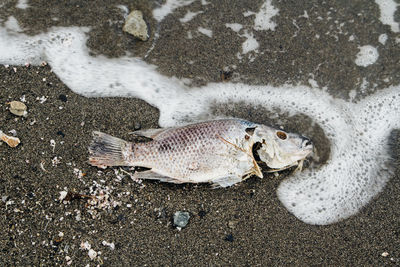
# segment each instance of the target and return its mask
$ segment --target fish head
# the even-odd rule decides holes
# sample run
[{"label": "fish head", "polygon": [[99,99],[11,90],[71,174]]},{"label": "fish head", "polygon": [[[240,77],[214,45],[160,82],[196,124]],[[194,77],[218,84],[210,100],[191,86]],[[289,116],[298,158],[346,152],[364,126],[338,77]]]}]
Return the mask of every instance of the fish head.
[{"label": "fish head", "polygon": [[296,165],[299,161],[303,160],[312,153],[314,146],[310,139],[295,133],[288,133],[284,131],[263,125],[261,125],[254,130],[254,140],[260,142],[261,146],[257,151],[258,154],[261,160],[266,163],[268,167],[275,169],[280,169],[291,166]]}]

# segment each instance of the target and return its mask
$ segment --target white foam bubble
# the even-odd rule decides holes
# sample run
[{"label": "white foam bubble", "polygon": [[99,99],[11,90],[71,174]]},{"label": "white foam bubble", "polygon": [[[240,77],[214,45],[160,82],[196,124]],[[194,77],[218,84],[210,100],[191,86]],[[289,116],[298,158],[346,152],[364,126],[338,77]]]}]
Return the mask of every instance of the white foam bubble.
[{"label": "white foam bubble", "polygon": [[[257,40],[255,39],[254,34],[252,31],[244,30],[244,34],[239,34],[240,31],[243,27],[243,25],[236,23],[228,23],[224,25],[228,28],[229,28],[235,32],[238,33],[238,36],[246,38],[244,42],[242,44],[242,54],[246,54],[252,51],[256,52],[257,53],[258,52],[259,44]],[[240,59],[242,58],[239,52],[238,57]],[[253,56],[252,60],[256,59]]]},{"label": "white foam bubble", "polygon": [[271,0],[266,0],[261,7],[258,13],[257,12],[255,17],[254,24],[254,28],[257,30],[275,30],[276,24],[276,23],[272,21],[272,18],[278,14],[280,10],[276,8],[272,5]]},{"label": "white foam bubble", "polygon": [[359,47],[359,52],[356,56],[355,64],[359,66],[366,67],[370,65],[375,63],[379,56],[379,54],[376,48],[370,45],[367,45]]},{"label": "white foam bubble", "polygon": [[182,23],[186,23],[193,19],[193,18],[199,14],[203,13],[203,11],[194,12],[188,11],[187,12],[184,17],[179,19],[180,22]]},{"label": "white foam bubble", "polygon": [[244,13],[243,11],[243,16],[246,17],[251,16],[257,14],[255,12],[251,11],[245,11]]},{"label": "white foam bubble", "polygon": [[16,6],[16,8],[22,9],[26,9],[30,7],[28,3],[28,0],[19,0]]},{"label": "white foam bubble", "polygon": [[398,4],[393,0],[375,0],[375,3],[379,6],[380,10],[380,20],[382,23],[390,26],[392,31],[395,32],[399,32],[399,23],[395,22],[394,17]]},{"label": "white foam bubble", "polygon": [[388,160],[388,152],[387,139],[392,129],[400,127],[400,86],[385,89],[357,103],[353,103],[333,98],[324,90],[302,86],[250,86],[245,84],[215,83],[199,88],[186,88],[182,81],[174,78],[168,78],[158,73],[155,67],[138,59],[126,57],[111,59],[101,56],[91,57],[86,46],[87,28],[54,28],[43,34],[31,37],[21,34],[12,34],[4,29],[0,29],[0,64],[24,64],[28,57],[33,64],[38,64],[43,60],[47,61],[56,75],[70,88],[77,93],[88,96],[127,96],[141,98],[160,110],[160,126],[167,127],[202,118],[210,118],[212,103],[229,101],[260,105],[271,111],[277,108],[292,115],[302,113],[310,117],[320,125],[332,143],[330,159],[322,166],[297,173],[280,184],[278,191],[278,197],[286,208],[302,221],[313,224],[329,224],[356,214],[358,210],[364,206],[380,191],[391,176],[386,170],[385,164]]},{"label": "white foam bubble", "polygon": [[18,22],[14,16],[10,16],[5,23],[5,28],[9,31],[18,33],[23,31],[20,26]]},{"label": "white foam bubble", "polygon": [[128,15],[129,14],[129,10],[127,6],[125,5],[117,5],[117,6],[121,11],[123,15],[123,16],[125,19]]},{"label": "white foam bubble", "polygon": [[212,30],[201,27],[198,27],[198,32],[199,32],[211,38],[212,36]]},{"label": "white foam bubble", "polygon": [[244,33],[239,36],[241,36],[246,38],[246,39],[242,44],[242,53],[245,54],[249,53],[249,52],[253,51],[257,52],[258,47],[259,49],[259,44],[257,40],[255,38],[253,33],[251,32],[245,31]]},{"label": "white foam bubble", "polygon": [[176,9],[180,7],[186,6],[191,4],[195,1],[193,0],[168,0],[161,6],[153,10],[153,17],[159,22],[161,22],[166,16],[170,14]]},{"label": "white foam bubble", "polygon": [[380,36],[379,34],[378,41],[383,45],[385,45],[388,38],[387,34],[381,34]]},{"label": "white foam bubble", "polygon": [[238,23],[226,23],[225,25],[226,27],[231,29],[236,32],[239,32],[243,27],[244,26]]},{"label": "white foam bubble", "polygon": [[[278,190],[278,196],[287,209],[303,221],[312,224],[326,224],[335,222],[352,215],[379,193],[391,176],[386,165],[389,161],[387,140],[391,129],[400,127],[399,113],[400,109],[399,91],[400,87],[392,87],[362,101],[354,106],[346,102],[334,109],[330,105],[329,113],[333,121],[328,122],[329,126],[337,125],[338,129],[332,129],[331,136],[333,142],[331,157],[327,164],[316,170],[308,170],[296,176],[282,182]],[[336,99],[335,103],[340,104]]]}]

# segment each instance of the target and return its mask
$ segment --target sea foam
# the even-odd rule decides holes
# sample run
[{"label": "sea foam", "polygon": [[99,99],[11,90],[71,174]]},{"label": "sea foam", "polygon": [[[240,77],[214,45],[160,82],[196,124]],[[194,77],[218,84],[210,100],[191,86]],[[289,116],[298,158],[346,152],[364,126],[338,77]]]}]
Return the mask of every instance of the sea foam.
[{"label": "sea foam", "polygon": [[333,98],[322,89],[287,85],[279,87],[226,83],[212,83],[200,88],[186,88],[183,82],[175,78],[166,77],[158,73],[155,66],[146,63],[139,59],[126,57],[111,59],[101,56],[91,57],[86,46],[88,28],[71,27],[67,28],[52,28],[46,33],[34,36],[29,36],[4,28],[0,29],[0,64],[22,65],[26,63],[39,64],[43,61],[47,61],[56,75],[74,92],[90,97],[120,96],[141,98],[160,110],[160,127],[172,126],[210,116],[212,103],[243,102],[256,106],[261,105],[271,112],[277,108],[292,115],[301,113],[308,116],[321,126],[332,145],[330,158],[325,164],[297,173],[280,184],[277,194],[284,206],[299,219],[309,224],[330,224],[355,214],[381,191],[390,177],[390,172],[387,140],[392,129],[400,128],[400,86],[387,88],[356,103]]}]

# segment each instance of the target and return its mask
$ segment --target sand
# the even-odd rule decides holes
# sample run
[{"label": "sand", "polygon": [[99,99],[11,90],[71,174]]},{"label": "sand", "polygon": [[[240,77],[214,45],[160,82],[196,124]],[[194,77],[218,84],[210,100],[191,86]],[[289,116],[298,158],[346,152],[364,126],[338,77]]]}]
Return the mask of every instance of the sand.
[{"label": "sand", "polygon": [[[98,129],[131,141],[130,132],[138,128],[158,128],[158,110],[141,100],[132,98],[87,98],[74,93],[47,67],[0,66],[0,113],[1,129],[5,132],[15,129],[22,143],[15,149],[2,144],[0,148],[0,266],[42,265],[47,266],[64,265],[144,266],[231,265],[240,266],[301,265],[379,266],[399,263],[400,171],[397,166],[394,176],[380,194],[356,215],[339,223],[326,226],[308,225],[298,220],[283,207],[275,193],[281,180],[291,174],[289,170],[276,178],[270,175],[263,179],[253,177],[231,188],[213,190],[207,185],[174,185],[148,181],[135,181],[117,168],[100,171],[87,163],[91,132]],[[281,10],[275,21],[279,28],[272,32],[254,32],[266,52],[251,62],[247,54],[241,62],[236,56],[244,39],[224,26],[227,22],[252,23],[253,18],[240,15],[247,10],[257,11],[262,2],[222,1],[204,6],[199,1],[165,18],[160,27],[161,36],[154,49],[145,60],[158,66],[160,72],[170,76],[192,79],[192,86],[221,81],[220,73],[227,66],[236,65],[231,80],[255,84],[280,84],[288,82],[308,84],[311,77],[333,95],[346,99],[353,88],[361,96],[399,82],[399,48],[389,27],[379,22],[379,9],[370,1],[354,1],[352,5],[339,1],[318,5],[299,3],[294,5],[273,3]],[[88,43],[94,54],[102,54],[112,57],[121,55],[127,50],[143,58],[155,35],[145,44],[122,33],[122,23],[108,25],[108,20],[122,20],[117,4],[127,4],[129,8],[138,7],[149,18],[156,3],[122,1],[111,5],[99,0],[69,2],[63,5],[38,0],[27,10],[14,9],[15,2],[6,3],[0,13],[0,19],[13,14],[29,34],[36,34],[52,26],[89,25],[94,27]],[[353,63],[358,50],[357,43],[347,41],[352,32],[360,43],[378,46],[380,55],[377,63],[364,70]],[[101,203],[89,203],[88,199],[75,199],[68,202],[58,200],[62,191],[88,195],[104,193],[107,199]],[[320,34],[332,31],[325,20],[318,23],[317,13],[332,17],[331,21],[355,21],[342,27],[350,34]],[[25,94],[28,117],[18,117],[10,113],[6,102],[20,99]],[[188,225],[180,231],[171,224],[175,211],[188,211],[191,215]],[[232,105],[232,113],[258,122],[260,113]],[[195,17],[191,23],[182,25],[179,21],[189,9],[195,11],[202,9],[206,11],[203,17]],[[400,134],[395,131],[392,136],[394,164],[398,166]],[[305,18],[296,21],[302,30],[285,20],[285,16],[299,16],[307,9],[311,26]],[[214,30],[212,39],[195,31],[200,26]],[[364,76],[376,87],[362,90],[360,82]],[[390,36],[385,46],[379,45],[378,36],[384,31]],[[195,39],[186,39],[187,31],[191,31]],[[155,20],[149,19],[150,28],[155,30]],[[81,246],[87,241],[93,251]]]}]

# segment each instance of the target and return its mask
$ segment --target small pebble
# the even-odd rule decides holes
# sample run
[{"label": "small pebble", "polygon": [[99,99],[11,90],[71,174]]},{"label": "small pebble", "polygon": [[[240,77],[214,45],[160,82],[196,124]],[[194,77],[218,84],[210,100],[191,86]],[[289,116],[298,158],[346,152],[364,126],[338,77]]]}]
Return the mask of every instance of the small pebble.
[{"label": "small pebble", "polygon": [[138,10],[134,10],[128,15],[126,19],[125,24],[123,27],[123,31],[124,31],[131,34],[137,38],[143,41],[147,41],[149,38],[148,31],[148,27],[145,21],[144,21],[142,12]]},{"label": "small pebble", "polygon": [[390,254],[387,252],[383,252],[381,255],[381,256],[386,257]]},{"label": "small pebble", "polygon": [[60,94],[59,96],[59,100],[61,100],[63,102],[67,102],[67,96],[63,94]]},{"label": "small pebble", "polygon": [[228,227],[232,229],[234,229],[237,223],[237,221],[232,220],[228,222]]},{"label": "small pebble", "polygon": [[206,216],[206,212],[204,210],[200,210],[198,213],[199,217],[202,218]]},{"label": "small pebble", "polygon": [[13,134],[11,135],[15,137],[17,134],[16,130],[14,129],[11,130],[7,132]]},{"label": "small pebble", "polygon": [[66,197],[68,193],[67,191],[60,191],[59,194],[60,194],[59,199],[61,201],[63,201]]},{"label": "small pebble", "polygon": [[27,114],[27,107],[23,102],[17,101],[12,101],[8,103],[10,106],[9,110],[10,110],[11,113],[17,116],[26,116]]},{"label": "small pebble", "polygon": [[65,135],[61,130],[56,133],[56,134],[60,136],[65,137]]},{"label": "small pebble", "polygon": [[97,252],[95,250],[91,249],[89,249],[88,254],[88,255],[90,258],[92,260],[97,257]]},{"label": "small pebble", "polygon": [[225,241],[232,242],[234,241],[234,238],[232,234],[228,234],[225,238]]},{"label": "small pebble", "polygon": [[139,122],[134,122],[134,125],[133,126],[135,131],[142,129],[141,128],[141,123]]},{"label": "small pebble", "polygon": [[174,225],[177,227],[183,228],[184,227],[188,224],[190,217],[190,216],[189,212],[178,211],[174,213],[173,220]]}]

